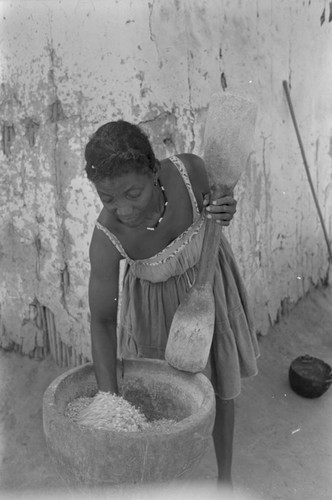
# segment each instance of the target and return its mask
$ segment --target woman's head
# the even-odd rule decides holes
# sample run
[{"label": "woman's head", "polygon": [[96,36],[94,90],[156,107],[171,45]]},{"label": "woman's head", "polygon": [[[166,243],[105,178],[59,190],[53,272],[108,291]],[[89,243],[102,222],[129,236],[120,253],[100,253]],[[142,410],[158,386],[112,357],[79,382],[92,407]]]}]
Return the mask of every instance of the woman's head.
[{"label": "woman's head", "polygon": [[130,172],[151,174],[157,171],[157,165],[160,163],[156,159],[149,141],[146,135],[141,131],[139,127],[122,120],[107,123],[99,128],[91,138],[87,144],[85,149],[86,171],[88,179],[95,183],[101,181],[106,178],[115,178]]},{"label": "woman's head", "polygon": [[161,193],[157,179],[160,163],[156,159],[147,136],[135,125],[120,120],[108,123],[99,128],[89,141],[85,148],[86,170],[87,176],[94,184],[105,209],[110,213],[115,221],[132,228],[144,226],[160,208]]}]

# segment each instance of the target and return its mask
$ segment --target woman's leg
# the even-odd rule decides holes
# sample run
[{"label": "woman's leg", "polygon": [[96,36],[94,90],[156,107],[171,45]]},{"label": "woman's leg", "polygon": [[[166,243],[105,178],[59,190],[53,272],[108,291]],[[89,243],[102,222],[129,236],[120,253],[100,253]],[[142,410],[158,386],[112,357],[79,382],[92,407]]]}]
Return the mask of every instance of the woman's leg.
[{"label": "woman's leg", "polygon": [[234,425],[235,416],[234,405],[234,400],[221,400],[217,395],[216,400],[216,415],[213,433],[213,437],[218,469],[218,481],[224,485],[232,486],[232,477],[231,473],[232,465],[233,445]]}]

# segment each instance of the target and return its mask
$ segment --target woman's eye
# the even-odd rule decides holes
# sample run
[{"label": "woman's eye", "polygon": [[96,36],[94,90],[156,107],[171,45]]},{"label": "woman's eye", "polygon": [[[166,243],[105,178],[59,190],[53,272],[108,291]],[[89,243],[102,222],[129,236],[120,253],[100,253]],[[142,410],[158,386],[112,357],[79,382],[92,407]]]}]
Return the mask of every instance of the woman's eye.
[{"label": "woman's eye", "polygon": [[112,199],[110,198],[103,197],[102,202],[106,204],[110,204],[112,203]]},{"label": "woman's eye", "polygon": [[130,198],[138,198],[140,196],[141,192],[142,191],[132,191],[126,195]]}]

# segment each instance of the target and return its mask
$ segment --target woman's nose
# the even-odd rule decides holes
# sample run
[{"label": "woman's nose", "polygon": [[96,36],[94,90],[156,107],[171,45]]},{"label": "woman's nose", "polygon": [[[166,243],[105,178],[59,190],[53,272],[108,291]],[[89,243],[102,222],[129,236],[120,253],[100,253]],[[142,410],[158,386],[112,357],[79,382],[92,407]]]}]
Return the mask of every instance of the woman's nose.
[{"label": "woman's nose", "polygon": [[124,217],[132,215],[133,211],[132,207],[130,205],[121,203],[116,206],[116,210],[117,214],[121,217]]}]

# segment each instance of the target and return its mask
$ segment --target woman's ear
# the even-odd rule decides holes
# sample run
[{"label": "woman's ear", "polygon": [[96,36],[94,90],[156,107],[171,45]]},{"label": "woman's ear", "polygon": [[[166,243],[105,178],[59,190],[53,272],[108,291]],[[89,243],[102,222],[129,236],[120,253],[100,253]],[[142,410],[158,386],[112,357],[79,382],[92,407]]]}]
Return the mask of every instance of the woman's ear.
[{"label": "woman's ear", "polygon": [[161,164],[159,160],[157,159],[155,159],[153,170],[154,173],[156,171],[159,175],[160,167],[161,169]]},{"label": "woman's ear", "polygon": [[152,173],[153,171],[153,177],[154,185],[156,186],[158,183],[159,172],[161,167],[160,161],[156,159],[155,162],[154,167]]}]

